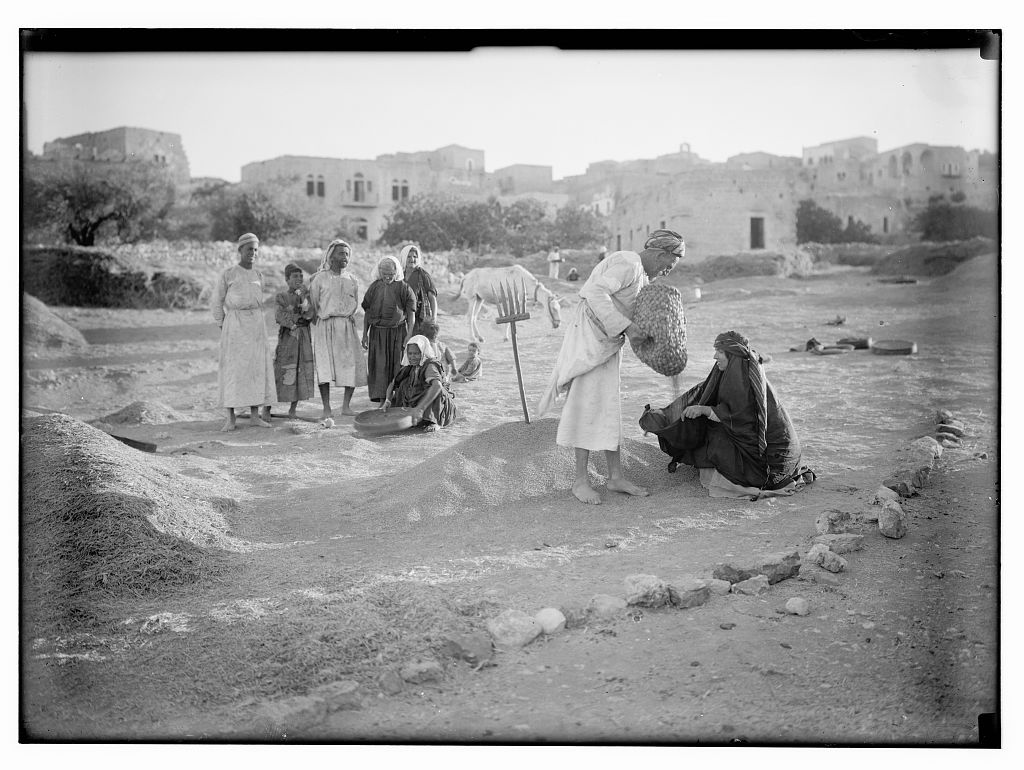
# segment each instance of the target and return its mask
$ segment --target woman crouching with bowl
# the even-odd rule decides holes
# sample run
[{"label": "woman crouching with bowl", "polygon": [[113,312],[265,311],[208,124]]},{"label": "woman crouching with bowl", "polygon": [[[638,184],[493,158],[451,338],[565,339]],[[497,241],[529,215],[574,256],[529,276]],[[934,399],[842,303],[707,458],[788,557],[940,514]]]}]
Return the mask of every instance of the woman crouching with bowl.
[{"label": "woman crouching with bowl", "polygon": [[454,395],[446,385],[441,362],[437,360],[434,350],[427,338],[421,335],[415,335],[407,342],[400,370],[388,386],[381,407],[385,413],[390,406],[410,408],[414,410],[412,415],[413,425],[421,425],[424,431],[431,432],[450,425],[456,418]]}]

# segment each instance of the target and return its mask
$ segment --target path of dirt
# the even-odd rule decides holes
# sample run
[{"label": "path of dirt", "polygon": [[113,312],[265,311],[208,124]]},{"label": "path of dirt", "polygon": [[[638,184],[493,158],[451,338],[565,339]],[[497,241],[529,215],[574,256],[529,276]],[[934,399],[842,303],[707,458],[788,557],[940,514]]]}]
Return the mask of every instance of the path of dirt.
[{"label": "path of dirt", "polygon": [[[465,503],[469,476],[452,461],[478,463],[494,479],[542,471],[514,452],[472,456],[491,430],[510,435],[525,453],[552,452],[555,421],[551,416],[523,426],[510,351],[492,324],[484,350],[485,380],[458,388],[458,423],[437,434],[363,438],[343,419],[331,430],[279,420],[270,431],[244,427],[221,435],[216,407],[216,341],[204,316],[190,312],[55,309],[91,341],[74,359],[25,357],[23,402],[92,420],[142,398],[160,402],[192,419],[163,425],[118,426],[118,434],[154,442],[182,473],[229,481],[244,490],[232,527],[237,536],[289,547],[234,556],[237,572],[229,582],[123,604],[124,617],[164,611],[200,615],[215,603],[241,600],[287,604],[292,593],[406,580],[438,585],[461,597],[486,597],[498,611],[584,603],[596,593],[621,594],[625,575],[648,572],[671,582],[688,575],[709,576],[716,561],[808,546],[817,515],[829,508],[864,510],[900,446],[931,431],[936,408],[950,409],[970,426],[963,449],[945,452],[931,486],[904,506],[912,518],[908,537],[891,541],[872,531],[834,587],[806,580],[784,580],[762,597],[725,596],[690,611],[645,610],[540,640],[519,651],[498,653],[495,667],[448,666],[443,681],[390,696],[373,692],[363,710],[338,712],[308,729],[306,737],[329,739],[530,742],[794,742],[968,744],[978,742],[978,714],[996,711],[998,486],[995,285],[983,271],[908,285],[882,285],[858,269],[807,280],[737,279],[709,284],[687,310],[690,361],[682,385],[687,388],[708,374],[714,336],[729,327],[748,333],[757,349],[774,357],[766,371],[792,416],[818,481],[793,497],[757,502],[708,499],[690,468],[668,475],[665,457],[635,423],[645,403],[664,406],[673,396],[669,383],[625,353],[622,380],[627,472],[652,488],[651,498],[637,499],[606,493],[599,509],[580,506],[567,495],[569,477],[551,473],[546,489],[507,494],[504,504]],[[205,700],[197,683],[182,679],[178,692],[161,694],[113,675],[120,666],[84,660],[64,665],[26,655],[23,716],[35,736],[240,737],[250,729],[233,705]],[[526,389],[535,404],[560,343],[561,333],[540,317],[524,323],[520,339]],[[828,357],[788,352],[811,337],[867,336],[917,340],[918,355],[887,358],[864,351]],[[468,342],[462,316],[443,317],[442,335],[460,355]],[[812,603],[807,618],[778,613],[787,598],[800,595]],[[568,452],[548,461],[556,469],[572,467]],[[299,412],[312,419],[320,407],[305,401]],[[426,476],[453,488],[424,490]],[[848,319],[841,329],[824,324],[839,313]],[[371,407],[363,391],[352,402],[357,410]],[[442,297],[442,311],[462,309]],[[171,642],[189,648],[188,633]]]}]

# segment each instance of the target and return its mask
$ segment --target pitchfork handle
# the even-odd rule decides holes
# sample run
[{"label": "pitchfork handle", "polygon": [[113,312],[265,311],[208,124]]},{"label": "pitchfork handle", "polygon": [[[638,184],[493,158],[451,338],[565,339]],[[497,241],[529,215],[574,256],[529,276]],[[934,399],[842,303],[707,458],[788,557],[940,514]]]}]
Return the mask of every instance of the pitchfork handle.
[{"label": "pitchfork handle", "polygon": [[530,418],[526,400],[517,343],[516,322],[514,321],[510,322],[511,329],[511,340],[519,390],[525,422],[530,424]]}]

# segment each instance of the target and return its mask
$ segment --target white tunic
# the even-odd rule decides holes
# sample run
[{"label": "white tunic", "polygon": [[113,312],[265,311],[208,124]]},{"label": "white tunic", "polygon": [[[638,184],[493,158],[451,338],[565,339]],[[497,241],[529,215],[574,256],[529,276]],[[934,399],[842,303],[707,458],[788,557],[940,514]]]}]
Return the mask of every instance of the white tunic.
[{"label": "white tunic", "polygon": [[619,369],[625,329],[630,325],[637,294],[649,281],[637,252],[620,251],[612,254],[596,266],[579,293],[580,299],[571,324],[567,329],[548,387],[538,406],[538,417],[551,409],[559,393],[568,391],[556,438],[558,445],[592,450],[618,450],[622,441]]},{"label": "white tunic", "polygon": [[220,406],[228,408],[239,408],[255,406],[269,406],[277,402],[272,356],[264,315],[262,274],[235,264],[219,277],[212,303],[213,318],[221,325],[219,379]]}]

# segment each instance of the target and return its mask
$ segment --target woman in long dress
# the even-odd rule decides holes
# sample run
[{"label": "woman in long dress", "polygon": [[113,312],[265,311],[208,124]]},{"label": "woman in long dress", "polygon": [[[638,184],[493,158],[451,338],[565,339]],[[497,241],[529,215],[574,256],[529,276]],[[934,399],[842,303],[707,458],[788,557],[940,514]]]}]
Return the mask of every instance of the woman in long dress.
[{"label": "woman in long dress", "polygon": [[405,283],[401,266],[396,258],[387,255],[377,264],[376,279],[368,288],[361,304],[365,312],[362,347],[368,351],[367,364],[367,381],[370,401],[376,402],[383,401],[387,387],[401,366],[405,351],[405,344],[413,335],[416,307],[416,299],[410,287]]},{"label": "woman in long dress", "polygon": [[389,384],[381,409],[386,412],[390,406],[413,408],[413,424],[422,426],[425,431],[435,431],[452,423],[456,418],[454,395],[449,388],[439,360],[429,340],[422,335],[415,335],[408,342],[401,366],[393,381]]},{"label": "woman in long dress", "polygon": [[[239,238],[237,244],[239,262],[222,273],[217,282],[212,303],[212,314],[221,330],[219,364],[219,403],[226,411],[226,421],[220,430],[230,431],[236,428],[235,408],[250,407],[250,425],[269,428],[270,408],[277,400],[272,359],[264,315],[264,286],[262,273],[252,268],[260,246],[258,236],[247,232]],[[262,406],[262,418],[258,412]]]}]

